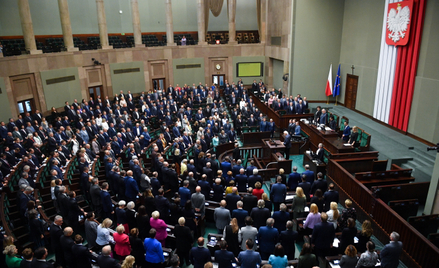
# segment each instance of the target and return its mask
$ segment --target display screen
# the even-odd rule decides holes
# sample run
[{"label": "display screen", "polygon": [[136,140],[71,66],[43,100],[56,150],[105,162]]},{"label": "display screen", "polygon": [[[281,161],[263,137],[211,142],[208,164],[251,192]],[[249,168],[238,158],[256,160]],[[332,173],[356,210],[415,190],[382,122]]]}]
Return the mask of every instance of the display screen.
[{"label": "display screen", "polygon": [[244,63],[237,63],[237,77],[259,77],[263,76],[263,63],[261,62],[246,62]]}]

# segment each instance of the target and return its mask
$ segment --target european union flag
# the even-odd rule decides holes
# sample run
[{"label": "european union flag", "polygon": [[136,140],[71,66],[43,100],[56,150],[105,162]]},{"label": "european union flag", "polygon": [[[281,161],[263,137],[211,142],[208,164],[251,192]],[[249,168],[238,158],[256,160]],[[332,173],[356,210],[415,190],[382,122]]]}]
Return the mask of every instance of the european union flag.
[{"label": "european union flag", "polygon": [[333,97],[335,97],[339,95],[340,93],[340,65],[339,63],[337,75],[334,86],[333,93]]}]

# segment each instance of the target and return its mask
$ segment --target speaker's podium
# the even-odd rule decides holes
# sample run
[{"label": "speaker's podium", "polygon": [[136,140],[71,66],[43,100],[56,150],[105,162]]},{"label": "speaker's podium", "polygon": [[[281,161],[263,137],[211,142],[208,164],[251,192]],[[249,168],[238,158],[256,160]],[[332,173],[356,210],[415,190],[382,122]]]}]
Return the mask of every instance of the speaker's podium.
[{"label": "speaker's podium", "polygon": [[285,159],[283,153],[285,149],[283,142],[278,139],[261,139],[264,147],[264,153],[263,158],[255,158],[256,162],[260,165],[261,168],[267,168],[269,167],[278,169],[277,171],[281,168],[283,168],[286,174],[292,173],[291,172],[292,160]]}]

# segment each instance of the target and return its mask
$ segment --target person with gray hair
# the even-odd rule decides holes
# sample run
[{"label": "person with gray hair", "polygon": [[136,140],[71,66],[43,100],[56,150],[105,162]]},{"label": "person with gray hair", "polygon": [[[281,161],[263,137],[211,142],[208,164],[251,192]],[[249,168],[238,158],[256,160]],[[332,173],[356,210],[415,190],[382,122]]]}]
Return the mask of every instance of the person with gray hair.
[{"label": "person with gray hair", "polygon": [[265,225],[266,224],[266,220],[271,217],[271,213],[269,209],[267,208],[265,208],[265,201],[261,199],[259,201],[258,199],[257,207],[253,208],[250,214],[250,215],[254,221],[254,226],[259,229],[260,227]]},{"label": "person with gray hair", "polygon": [[280,209],[279,211],[275,211],[272,216],[275,221],[275,223],[274,227],[278,229],[279,233],[285,230],[287,221],[290,219],[290,214],[291,213],[287,212],[287,206],[283,203],[280,204]]},{"label": "person with gray hair", "polygon": [[222,234],[224,230],[225,226],[227,226],[229,223],[231,219],[230,213],[229,210],[226,209],[227,204],[225,200],[221,200],[220,205],[220,207],[215,208],[214,215],[214,219],[216,226],[218,230],[218,234]]},{"label": "person with gray hair", "polygon": [[189,253],[191,249],[194,240],[191,231],[189,227],[185,226],[185,218],[181,216],[178,220],[178,224],[174,229],[174,234],[176,238],[176,243],[177,253],[181,261],[181,263],[186,262],[186,266],[190,265],[189,257]]},{"label": "person with gray hair", "polygon": [[277,229],[273,227],[274,223],[275,222],[273,218],[268,218],[266,221],[266,226],[259,227],[259,231],[257,236],[259,244],[259,248],[262,260],[268,260],[269,256],[273,253],[275,246],[278,241],[279,237],[279,233]]},{"label": "person with gray hair", "polygon": [[107,245],[102,248],[102,254],[98,257],[97,261],[97,265],[100,267],[116,268],[120,268],[121,266],[118,260],[115,259],[111,257],[111,246],[109,245]]},{"label": "person with gray hair", "polygon": [[397,232],[393,232],[390,234],[390,238],[391,242],[384,246],[384,247],[381,251],[380,255],[381,259],[381,267],[386,268],[397,268],[399,264],[399,257],[401,256],[403,248],[403,244],[400,240],[399,242],[400,236]]},{"label": "person with gray hair", "polygon": [[258,169],[256,168],[254,168],[252,172],[253,175],[250,175],[248,178],[248,187],[256,188],[255,187],[256,182],[261,182],[259,183],[263,184],[263,180],[261,176],[258,173]]},{"label": "person with gray hair", "polygon": [[234,209],[232,212],[232,218],[236,218],[237,219],[239,228],[241,228],[245,226],[245,218],[250,215],[249,214],[248,211],[244,210],[243,207],[243,202],[241,201],[237,201],[239,202],[236,202],[237,209]]}]

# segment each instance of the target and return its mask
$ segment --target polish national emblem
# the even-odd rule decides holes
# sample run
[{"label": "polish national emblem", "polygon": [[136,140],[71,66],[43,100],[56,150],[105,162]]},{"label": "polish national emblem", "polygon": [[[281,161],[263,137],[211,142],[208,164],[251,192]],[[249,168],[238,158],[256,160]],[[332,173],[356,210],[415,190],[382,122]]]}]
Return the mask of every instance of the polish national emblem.
[{"label": "polish national emblem", "polygon": [[408,42],[410,31],[410,25],[412,12],[413,2],[412,0],[407,1],[403,1],[389,4],[388,8],[386,28],[386,43],[389,45],[400,46],[405,46]]}]

